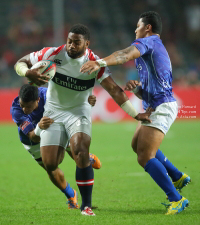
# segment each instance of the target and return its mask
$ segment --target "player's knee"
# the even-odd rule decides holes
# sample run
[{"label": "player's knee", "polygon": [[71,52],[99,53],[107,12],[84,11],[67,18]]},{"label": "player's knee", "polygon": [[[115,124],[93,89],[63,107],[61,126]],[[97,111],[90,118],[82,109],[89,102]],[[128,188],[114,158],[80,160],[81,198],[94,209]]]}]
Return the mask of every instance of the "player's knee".
[{"label": "player's knee", "polygon": [[79,149],[79,151],[78,149],[76,154],[77,158],[82,159],[89,158],[89,156],[87,150],[83,149]]},{"label": "player's knee", "polygon": [[58,162],[54,161],[56,160],[50,161],[44,160],[43,162],[45,167],[48,173],[49,170],[49,172],[52,171],[56,170],[58,166]]},{"label": "player's knee", "polygon": [[134,152],[137,153],[137,145],[135,140],[133,139],[131,143],[131,146]]},{"label": "player's knee", "polygon": [[138,155],[137,159],[139,164],[144,168],[146,164],[147,160],[148,162],[147,158],[148,158],[144,151],[141,151],[141,150],[137,152],[137,157]]},{"label": "player's knee", "polygon": [[132,148],[135,153],[137,153],[137,148],[136,144],[132,142],[131,145]]},{"label": "player's knee", "polygon": [[75,146],[77,147],[73,149],[74,154],[76,157],[83,158],[87,155],[89,154],[88,150],[85,145],[81,144],[79,146]]},{"label": "player's knee", "polygon": [[144,158],[140,156],[139,155],[137,159],[139,164],[139,165],[143,167],[143,169],[145,165],[144,161]]},{"label": "player's knee", "polygon": [[87,149],[85,148],[77,148],[74,152],[75,156],[75,160],[78,167],[86,167],[89,163],[89,153]]}]

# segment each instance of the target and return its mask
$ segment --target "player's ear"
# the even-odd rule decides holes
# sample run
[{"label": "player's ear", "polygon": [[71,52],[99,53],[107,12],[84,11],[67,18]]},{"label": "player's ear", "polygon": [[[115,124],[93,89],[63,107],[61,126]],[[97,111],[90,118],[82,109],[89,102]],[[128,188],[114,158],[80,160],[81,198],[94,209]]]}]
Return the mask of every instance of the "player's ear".
[{"label": "player's ear", "polygon": [[88,48],[90,44],[90,41],[88,40],[86,40],[85,45],[86,48]]},{"label": "player's ear", "polygon": [[151,32],[152,32],[152,25],[151,24],[147,24],[146,27],[146,31]]}]

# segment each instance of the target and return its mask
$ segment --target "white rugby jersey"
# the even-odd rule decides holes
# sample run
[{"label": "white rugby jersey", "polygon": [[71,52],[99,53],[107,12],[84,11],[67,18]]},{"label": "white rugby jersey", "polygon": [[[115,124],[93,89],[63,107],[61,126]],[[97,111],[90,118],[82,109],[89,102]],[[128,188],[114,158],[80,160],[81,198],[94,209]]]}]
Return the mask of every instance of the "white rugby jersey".
[{"label": "white rugby jersey", "polygon": [[82,65],[86,62],[90,60],[94,61],[100,58],[89,49],[86,49],[85,53],[82,57],[75,59],[69,57],[66,51],[66,44],[59,47],[46,47],[41,50],[30,54],[30,60],[33,65],[39,61],[44,60],[50,60],[56,62],[56,73],[53,79],[48,83],[47,98],[46,104],[51,108],[54,108],[63,110],[76,107],[77,106],[85,105],[88,109],[88,97],[92,94],[92,90],[94,86],[95,80],[96,78],[99,83],[111,74],[108,68],[102,68],[98,71],[93,72],[90,76],[88,73],[80,73],[80,69]]}]

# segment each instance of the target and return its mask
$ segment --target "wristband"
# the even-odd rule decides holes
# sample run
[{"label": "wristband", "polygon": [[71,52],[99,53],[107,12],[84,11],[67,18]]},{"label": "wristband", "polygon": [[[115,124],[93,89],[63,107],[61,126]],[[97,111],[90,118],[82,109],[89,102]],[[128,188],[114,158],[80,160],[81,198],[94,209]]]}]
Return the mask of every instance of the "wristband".
[{"label": "wristband", "polygon": [[138,93],[141,88],[142,87],[138,85],[137,87],[136,85],[136,89],[135,87],[131,92],[135,94]]},{"label": "wristband", "polygon": [[96,63],[97,61],[101,68],[102,67],[106,67],[107,65],[106,61],[102,59],[100,59],[96,61]]},{"label": "wristband", "polygon": [[138,113],[133,106],[130,101],[129,99],[128,101],[124,102],[121,106],[122,109],[129,115],[134,118],[138,115]]},{"label": "wristband", "polygon": [[40,134],[42,130],[39,126],[38,123],[35,129],[34,128],[34,133],[38,136],[40,136]]},{"label": "wristband", "polygon": [[29,70],[29,69],[26,63],[24,62],[18,62],[16,65],[16,73],[20,76],[25,77],[27,70]]}]

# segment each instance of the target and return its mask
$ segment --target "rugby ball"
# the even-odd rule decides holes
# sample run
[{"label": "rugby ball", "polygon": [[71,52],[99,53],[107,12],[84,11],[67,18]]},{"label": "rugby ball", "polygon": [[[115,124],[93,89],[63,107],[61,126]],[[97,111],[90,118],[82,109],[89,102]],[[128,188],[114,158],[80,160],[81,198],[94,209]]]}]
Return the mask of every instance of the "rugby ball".
[{"label": "rugby ball", "polygon": [[[49,60],[42,60],[38,62],[31,67],[31,69],[35,69],[40,67],[43,66],[43,67],[39,69],[39,72],[43,75],[49,76],[47,77],[49,78],[48,81],[52,79],[54,76],[56,72],[56,63],[53,62]],[[36,85],[33,82],[29,81],[29,84],[34,85]]]}]

